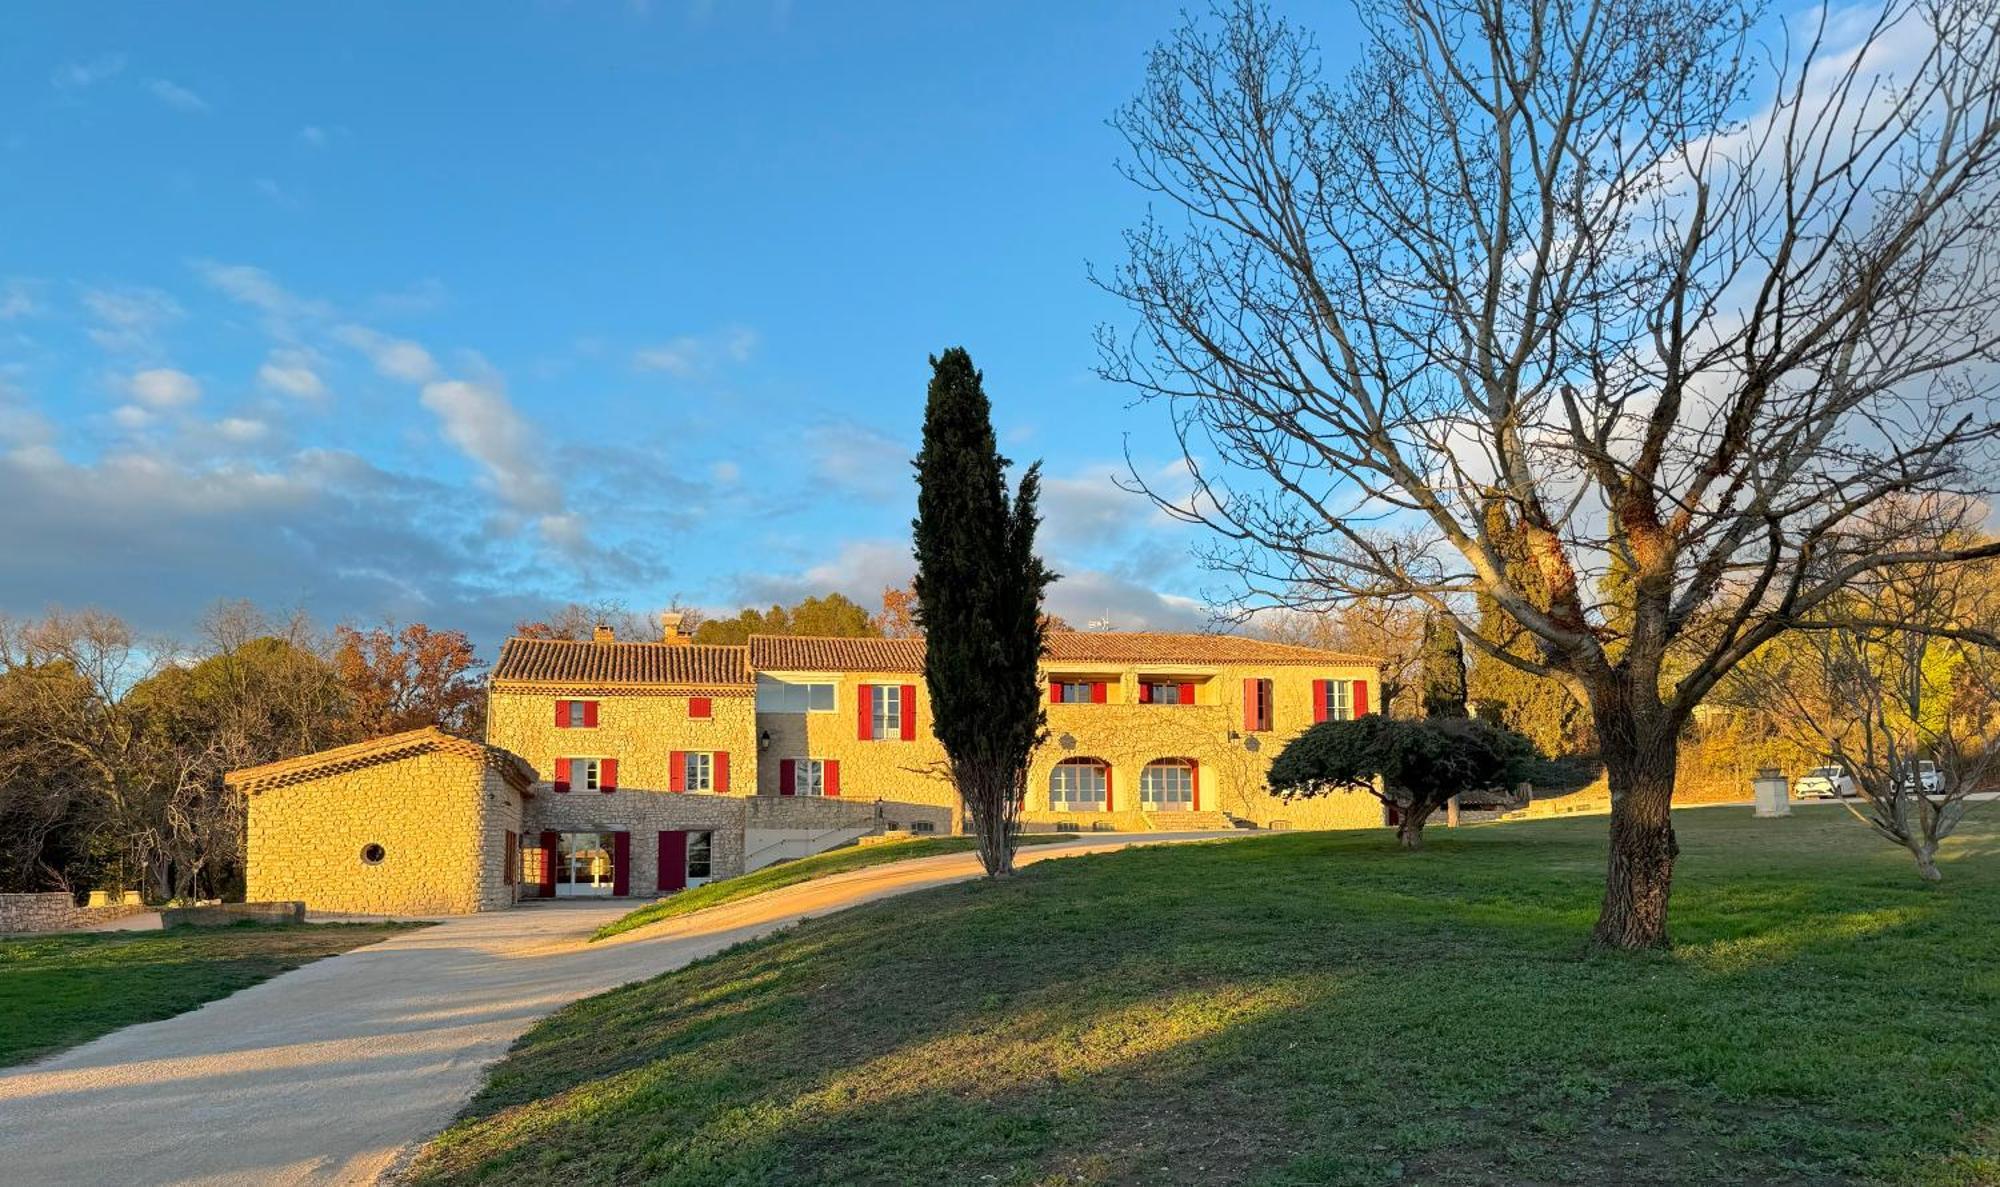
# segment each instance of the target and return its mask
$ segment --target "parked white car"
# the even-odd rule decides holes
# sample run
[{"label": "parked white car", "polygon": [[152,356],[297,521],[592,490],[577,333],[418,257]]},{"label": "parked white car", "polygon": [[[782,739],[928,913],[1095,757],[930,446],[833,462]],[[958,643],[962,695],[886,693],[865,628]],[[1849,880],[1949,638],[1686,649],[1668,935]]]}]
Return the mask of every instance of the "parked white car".
[{"label": "parked white car", "polygon": [[1794,783],[1793,792],[1795,797],[1803,799],[1851,798],[1857,794],[1855,782],[1843,768],[1837,765],[1828,765],[1811,769]]},{"label": "parked white car", "polygon": [[1942,777],[1934,761],[1922,760],[1914,764],[1914,770],[1906,769],[1902,782],[1905,790],[1913,792],[1920,791],[1926,795],[1940,794],[1942,788]]}]

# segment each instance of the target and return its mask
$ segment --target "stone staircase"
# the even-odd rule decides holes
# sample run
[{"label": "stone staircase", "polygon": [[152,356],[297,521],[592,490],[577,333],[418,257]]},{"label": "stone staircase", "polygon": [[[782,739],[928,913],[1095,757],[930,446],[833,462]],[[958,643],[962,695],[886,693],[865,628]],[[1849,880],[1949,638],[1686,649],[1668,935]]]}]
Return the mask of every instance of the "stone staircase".
[{"label": "stone staircase", "polygon": [[1181,812],[1154,812],[1143,814],[1149,831],[1163,832],[1225,831],[1237,828],[1236,822],[1227,814],[1219,811],[1185,811]]}]

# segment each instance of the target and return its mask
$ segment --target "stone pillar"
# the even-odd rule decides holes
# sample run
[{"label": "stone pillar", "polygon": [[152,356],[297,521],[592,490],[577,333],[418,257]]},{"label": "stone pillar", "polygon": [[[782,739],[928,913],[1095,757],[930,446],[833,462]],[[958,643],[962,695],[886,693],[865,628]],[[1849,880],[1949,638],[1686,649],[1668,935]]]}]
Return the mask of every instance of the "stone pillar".
[{"label": "stone pillar", "polygon": [[1790,815],[1789,784],[1781,771],[1771,768],[1760,769],[1753,783],[1754,799],[1754,816],[1762,818],[1784,817]]}]

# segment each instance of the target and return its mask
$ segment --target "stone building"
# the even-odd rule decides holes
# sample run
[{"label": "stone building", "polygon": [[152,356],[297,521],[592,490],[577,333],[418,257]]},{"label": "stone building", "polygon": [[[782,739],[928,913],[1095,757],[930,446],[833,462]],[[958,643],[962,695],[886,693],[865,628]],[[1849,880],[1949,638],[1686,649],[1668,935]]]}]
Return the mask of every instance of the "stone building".
[{"label": "stone building", "polygon": [[[425,730],[235,773],[230,784],[251,795],[250,897],[305,899],[313,909],[402,913],[480,910],[532,897],[645,896],[672,892],[886,831],[954,832],[964,821],[931,725],[921,640],[753,636],[745,647],[694,645],[670,615],[660,640],[622,641],[601,627],[592,641],[510,638],[491,674],[486,746]],[[1284,741],[1316,722],[1369,713],[1379,687],[1379,663],[1367,657],[1212,634],[1052,633],[1043,664],[1050,741],[1034,756],[1022,819],[1028,830],[1173,830],[1243,826],[1307,828],[1375,827],[1384,823],[1380,802],[1359,791],[1286,804],[1266,789],[1267,768]]]}]

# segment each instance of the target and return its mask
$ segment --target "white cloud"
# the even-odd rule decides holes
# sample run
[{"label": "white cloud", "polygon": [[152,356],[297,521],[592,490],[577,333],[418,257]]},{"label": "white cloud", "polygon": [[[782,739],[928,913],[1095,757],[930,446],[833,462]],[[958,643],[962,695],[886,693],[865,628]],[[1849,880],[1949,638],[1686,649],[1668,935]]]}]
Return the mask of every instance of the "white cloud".
[{"label": "white cloud", "polygon": [[107,53],[83,62],[71,62],[63,64],[52,73],[51,82],[58,90],[65,91],[81,90],[107,80],[122,72],[127,62],[126,55],[117,53]]},{"label": "white cloud", "polygon": [[141,429],[154,420],[154,414],[145,408],[128,404],[119,407],[112,412],[112,421],[120,427],[130,430]]},{"label": "white cloud", "polygon": [[809,426],[803,434],[803,446],[819,479],[841,492],[873,502],[915,501],[914,474],[910,464],[916,447],[868,425],[848,420],[828,420]]},{"label": "white cloud", "polygon": [[321,127],[314,125],[308,125],[301,128],[298,134],[299,141],[308,147],[316,149],[324,148],[328,142],[327,132]]},{"label": "white cloud", "polygon": [[314,355],[301,350],[274,350],[260,367],[257,376],[259,384],[267,390],[295,398],[311,400],[323,398],[327,393],[326,385],[313,367]]},{"label": "white cloud", "polygon": [[440,375],[439,369],[433,357],[421,346],[414,342],[394,338],[364,326],[350,324],[339,327],[334,331],[335,337],[367,357],[379,373],[386,377],[415,384],[430,382]]},{"label": "white cloud", "polygon": [[240,443],[250,443],[264,438],[269,433],[269,426],[263,421],[249,418],[231,417],[218,421],[215,427],[217,432],[226,439]]},{"label": "white cloud", "polygon": [[294,192],[286,188],[273,178],[261,177],[253,180],[253,187],[258,194],[280,207],[290,210],[300,209],[304,204],[302,199]]},{"label": "white cloud", "polygon": [[80,299],[96,324],[88,334],[100,347],[116,353],[139,354],[157,353],[157,332],[184,316],[182,308],[167,293],[151,288],[86,289]]},{"label": "white cloud", "polygon": [[0,291],[0,322],[34,315],[40,310],[33,296],[28,282],[20,280],[10,280]]},{"label": "white cloud", "polygon": [[167,79],[157,78],[149,80],[147,86],[151,93],[160,101],[170,107],[186,113],[201,114],[209,112],[211,108],[207,101],[192,91]]},{"label": "white cloud", "polygon": [[425,383],[420,396],[423,406],[436,415],[446,439],[482,466],[494,491],[514,509],[544,517],[563,515],[563,492],[539,461],[535,433],[496,384],[453,379]]},{"label": "white cloud", "polygon": [[741,364],[753,358],[760,341],[759,335],[752,328],[738,325],[728,327],[709,335],[679,335],[662,344],[638,349],[633,356],[633,364],[638,370],[662,372],[680,378],[690,378],[711,372],[723,364]]},{"label": "white cloud", "polygon": [[196,401],[201,395],[200,383],[187,373],[171,368],[154,368],[135,373],[129,380],[127,388],[132,397],[141,404],[156,409],[183,407]]},{"label": "white cloud", "polygon": [[723,460],[715,463],[711,466],[711,476],[716,482],[727,485],[732,485],[739,481],[741,476],[740,466],[736,462],[728,460]]}]

